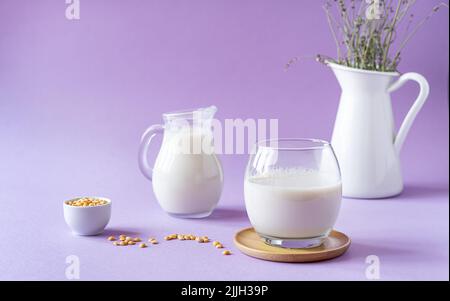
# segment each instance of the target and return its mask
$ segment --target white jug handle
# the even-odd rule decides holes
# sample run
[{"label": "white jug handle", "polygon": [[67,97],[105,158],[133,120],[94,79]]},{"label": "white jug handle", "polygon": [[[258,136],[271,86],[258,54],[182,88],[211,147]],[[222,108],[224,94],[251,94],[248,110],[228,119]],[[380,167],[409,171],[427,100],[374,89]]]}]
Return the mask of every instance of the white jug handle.
[{"label": "white jug handle", "polygon": [[153,125],[148,128],[144,133],[141,138],[141,143],[140,145],[138,158],[139,160],[139,167],[141,171],[145,177],[152,181],[152,173],[153,169],[149,164],[147,156],[151,140],[153,139],[156,134],[163,132],[164,128],[162,125],[156,124],[158,125]]},{"label": "white jug handle", "polygon": [[394,146],[397,154],[399,154],[406,137],[418,113],[427,99],[430,89],[429,85],[426,79],[421,75],[417,73],[412,72],[401,75],[399,79],[389,87],[388,92],[392,92],[398,89],[404,85],[407,81],[411,80],[415,81],[419,84],[420,90],[419,94],[414,103],[408,112],[403,122],[400,127],[398,132],[394,140]]}]

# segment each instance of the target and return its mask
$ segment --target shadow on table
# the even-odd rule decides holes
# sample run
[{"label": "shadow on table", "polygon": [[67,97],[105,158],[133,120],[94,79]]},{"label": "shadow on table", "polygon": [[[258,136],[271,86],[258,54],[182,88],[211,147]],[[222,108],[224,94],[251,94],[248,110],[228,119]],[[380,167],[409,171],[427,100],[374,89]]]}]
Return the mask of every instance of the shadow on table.
[{"label": "shadow on table", "polygon": [[117,236],[123,234],[127,236],[136,237],[140,235],[142,235],[142,229],[129,228],[125,227],[122,227],[118,228],[108,228],[101,234],[97,236],[102,237]]},{"label": "shadow on table", "polygon": [[410,199],[419,200],[424,200],[424,201],[438,197],[442,197],[446,195],[448,196],[449,191],[448,187],[443,186],[433,186],[425,184],[406,184],[403,191],[399,198],[404,198],[410,200]]},{"label": "shadow on table", "polygon": [[405,184],[404,188],[401,194],[392,197],[369,199],[362,199],[365,201],[371,201],[375,202],[384,201],[422,201],[427,202],[431,201],[444,202],[448,202],[449,188],[444,185],[445,184],[440,184],[441,186],[429,184]]},{"label": "shadow on table", "polygon": [[370,255],[375,255],[379,257],[382,262],[384,257],[384,259],[395,260],[401,259],[402,260],[407,260],[408,257],[417,256],[417,252],[413,248],[409,248],[406,246],[398,246],[394,244],[389,243],[381,244],[369,244],[358,242],[352,242],[347,252],[339,257],[331,260],[336,262],[345,261],[350,261],[360,260],[362,266],[366,266],[365,259]]},{"label": "shadow on table", "polygon": [[217,207],[209,217],[204,220],[207,221],[212,221],[231,222],[235,223],[236,222],[249,222],[247,215],[247,214],[244,208],[234,207]]}]

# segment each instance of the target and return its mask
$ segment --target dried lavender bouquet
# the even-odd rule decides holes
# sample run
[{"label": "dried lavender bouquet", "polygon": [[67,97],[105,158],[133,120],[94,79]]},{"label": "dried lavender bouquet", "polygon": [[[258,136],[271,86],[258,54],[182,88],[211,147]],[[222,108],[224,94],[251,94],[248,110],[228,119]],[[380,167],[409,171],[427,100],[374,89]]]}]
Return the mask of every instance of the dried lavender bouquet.
[{"label": "dried lavender bouquet", "polygon": [[[427,15],[419,20],[415,20],[415,16],[410,11],[416,0],[327,0],[323,6],[332,35],[337,48],[337,55],[335,59],[321,55],[316,56],[319,62],[332,62],[346,66],[361,69],[387,72],[396,71],[404,48],[419,29],[439,10],[443,7],[448,7],[447,3],[441,3],[433,7]],[[286,68],[299,59],[294,58],[287,63]]]}]

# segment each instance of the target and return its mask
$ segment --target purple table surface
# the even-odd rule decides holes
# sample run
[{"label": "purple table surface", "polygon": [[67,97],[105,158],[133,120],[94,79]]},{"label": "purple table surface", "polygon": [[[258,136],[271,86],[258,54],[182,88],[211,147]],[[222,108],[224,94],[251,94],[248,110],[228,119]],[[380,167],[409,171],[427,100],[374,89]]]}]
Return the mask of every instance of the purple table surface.
[{"label": "purple table surface", "polygon": [[[287,72],[282,71],[284,65],[293,55],[335,54],[334,46],[318,1],[161,1],[126,1],[81,0],[81,20],[70,21],[65,18],[65,1],[2,0],[0,4],[0,225],[2,240],[0,247],[0,280],[66,280],[66,256],[75,255],[80,259],[80,280],[366,280],[367,255],[379,256],[381,280],[449,280],[449,221],[448,10],[442,10],[430,19],[404,51],[400,68],[402,72],[415,71],[424,75],[431,84],[430,98],[418,116],[401,153],[405,192],[396,198],[376,200],[344,199],[336,228],[351,237],[352,245],[345,255],[330,261],[306,264],[290,264],[261,261],[240,253],[232,243],[234,232],[249,225],[243,201],[243,177],[247,155],[221,155],[225,176],[224,191],[218,207],[209,218],[198,220],[175,219],[165,214],[155,200],[150,184],[137,169],[137,152],[140,136],[147,126],[161,121],[161,112],[213,104],[219,107],[218,118],[278,118],[280,136],[330,138],[340,90],[330,70],[310,60],[300,62]],[[63,218],[62,201],[81,195],[99,195],[111,198],[113,202],[112,218],[104,234],[96,237],[78,237],[71,234]],[[222,241],[234,254],[226,257],[211,246],[185,241],[164,241],[162,236],[175,232],[201,234]],[[156,236],[162,243],[145,249],[113,247],[106,239],[107,235],[121,233],[144,237]],[[418,89],[414,84],[408,84],[392,96],[397,127],[411,105]],[[426,15],[432,5],[441,1],[419,1],[415,9],[415,16]],[[152,157],[159,146],[153,145]]]}]

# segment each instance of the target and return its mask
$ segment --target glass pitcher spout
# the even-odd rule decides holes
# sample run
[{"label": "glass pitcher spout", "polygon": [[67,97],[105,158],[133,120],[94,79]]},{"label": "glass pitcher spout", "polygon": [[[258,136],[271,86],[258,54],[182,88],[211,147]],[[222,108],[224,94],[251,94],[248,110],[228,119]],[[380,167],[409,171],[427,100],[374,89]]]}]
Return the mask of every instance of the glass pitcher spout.
[{"label": "glass pitcher spout", "polygon": [[165,113],[164,112],[163,117],[165,121],[169,121],[177,119],[192,120],[211,120],[214,116],[217,111],[217,107],[213,105],[212,106],[194,109],[184,110]]},{"label": "glass pitcher spout", "polygon": [[217,111],[217,107],[213,105],[208,107],[197,109],[196,111],[199,115],[200,114],[203,119],[212,119]]}]

